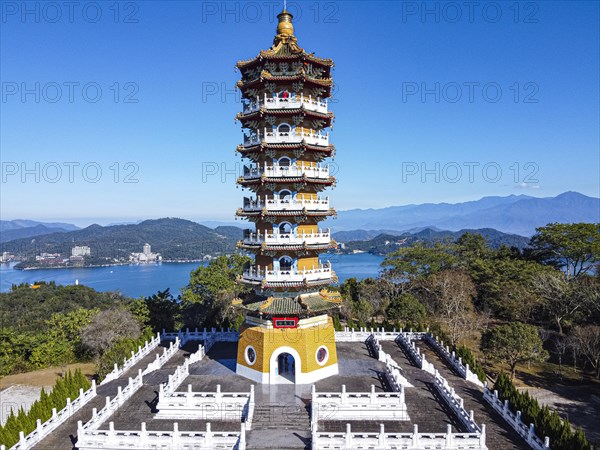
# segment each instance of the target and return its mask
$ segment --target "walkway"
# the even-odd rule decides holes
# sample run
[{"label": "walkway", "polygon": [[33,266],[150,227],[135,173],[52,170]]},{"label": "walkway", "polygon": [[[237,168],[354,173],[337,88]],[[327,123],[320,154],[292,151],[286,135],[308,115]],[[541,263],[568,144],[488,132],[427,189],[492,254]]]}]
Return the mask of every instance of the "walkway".
[{"label": "walkway", "polygon": [[449,364],[439,356],[429,344],[423,341],[416,341],[416,346],[426,353],[426,357],[455,390],[458,395],[464,399],[464,406],[467,411],[473,410],[476,423],[486,425],[486,444],[490,450],[528,449],[529,447],[516,431],[509,426],[502,418],[483,398],[483,393],[477,386],[472,383],[468,382],[458,375],[454,371]]},{"label": "walkway", "polygon": [[[97,388],[97,396],[90,401],[86,405],[39,443],[32,448],[36,450],[65,450],[76,449],[77,431],[77,422],[81,420],[84,424],[91,419],[93,407],[100,411],[105,405],[107,396],[112,398],[117,395],[118,387],[124,387],[128,384],[129,378],[137,376],[138,369],[145,369],[149,363],[156,359],[156,354],[163,354],[163,348],[168,347],[169,342],[163,342],[157,348],[118,378]],[[185,349],[181,349],[159,370],[144,376],[144,386],[141,390],[145,389],[149,383],[155,383],[160,379],[165,381],[169,373],[173,373],[177,365],[181,364],[185,355],[189,354],[189,346]],[[133,404],[130,399],[121,411],[117,412],[110,420],[115,420],[124,416],[128,406]],[[135,408],[140,409],[139,403]],[[136,428],[140,426],[138,421]]]}]

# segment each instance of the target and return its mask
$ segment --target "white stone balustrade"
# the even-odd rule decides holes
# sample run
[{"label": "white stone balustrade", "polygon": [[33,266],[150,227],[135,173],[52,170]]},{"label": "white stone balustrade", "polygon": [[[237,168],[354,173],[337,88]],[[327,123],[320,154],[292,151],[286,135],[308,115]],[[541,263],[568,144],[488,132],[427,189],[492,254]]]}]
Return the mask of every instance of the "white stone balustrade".
[{"label": "white stone balustrade", "polygon": [[313,281],[332,278],[333,272],[330,263],[327,262],[311,269],[299,270],[294,268],[281,270],[264,269],[259,266],[251,266],[248,270],[243,273],[243,278],[252,281],[261,281],[264,279],[268,282],[303,282],[304,280]]},{"label": "white stone balustrade", "polygon": [[157,406],[158,411],[156,419],[174,419],[218,421],[241,421],[246,423],[246,429],[251,429],[255,403],[254,386],[250,386],[250,392],[221,392],[221,388],[218,384],[216,392],[192,392],[192,386],[188,385],[187,391],[168,392],[161,386],[159,393],[159,400]]},{"label": "white stone balustrade", "polygon": [[444,343],[437,340],[438,339],[429,333],[423,334],[423,340],[427,341],[435,350],[443,358],[466,380],[475,384],[480,387],[483,387],[483,383],[476,374],[471,371],[469,365],[462,363],[462,358],[457,358],[454,351],[451,352],[449,347],[444,345]]},{"label": "white stone balustrade", "polygon": [[202,360],[206,354],[204,347],[200,345],[198,350],[190,355],[184,362],[184,363],[176,368],[174,373],[169,375],[167,383],[160,385],[159,400],[160,398],[160,393],[171,393],[176,391],[183,382],[189,376],[189,369],[190,365]]},{"label": "white stone balustrade", "polygon": [[178,332],[170,332],[168,333],[163,330],[161,334],[163,339],[174,339],[179,338],[182,346],[189,341],[203,341],[204,354],[208,353],[215,342],[237,342],[239,338],[239,333],[233,330],[229,329],[226,330],[222,328],[218,331],[215,327],[208,331],[205,327],[201,332],[197,327],[194,331],[186,330],[185,331],[181,330]]},{"label": "white stone balustrade", "polygon": [[305,243],[308,245],[328,245],[331,241],[331,234],[329,229],[325,230],[320,230],[315,233],[254,233],[250,232],[243,238],[243,243],[247,245],[261,245],[264,243],[268,245],[302,245]]},{"label": "white stone balustrade", "polygon": [[263,98],[258,97],[253,101],[243,104],[243,113],[247,114],[255,112],[259,110],[263,107],[268,110],[277,109],[298,109],[302,107],[307,110],[314,111],[324,114],[327,114],[328,110],[327,100],[323,100],[309,96],[302,95],[286,98],[270,97],[265,94]]},{"label": "white stone balustrade", "polygon": [[313,384],[311,398],[311,420],[314,426],[320,420],[393,420],[406,421],[410,420],[405,401],[404,387],[402,386],[399,392],[384,392],[376,393],[373,384],[370,392],[347,392],[344,384],[341,392],[317,392]]},{"label": "white stone balustrade", "polygon": [[[43,439],[65,422],[97,395],[96,390],[96,382],[92,379],[92,386],[85,392],[81,389],[77,398],[73,402],[69,398],[65,407],[57,413],[56,407],[52,409],[52,418],[43,423],[38,418],[35,430],[25,436],[21,431],[19,435],[19,442],[12,447],[11,450],[26,450],[31,448],[37,444]],[[5,450],[4,445],[0,449]]]},{"label": "white stone balustrade", "polygon": [[119,431],[114,429],[114,423],[110,422],[108,430],[85,430],[80,420],[78,426],[78,434],[77,449],[82,450],[103,450],[120,448],[137,449],[147,449],[154,448],[164,450],[221,450],[228,449],[246,450],[245,425],[241,424],[240,432],[212,432],[210,423],[207,423],[205,431],[193,431],[189,432],[179,431],[178,424],[173,423],[173,431],[147,431],[145,423],[141,423],[141,431]]},{"label": "white stone balustrade", "polygon": [[243,174],[243,178],[247,180],[259,178],[263,176],[274,178],[291,177],[303,177],[305,174],[307,178],[323,179],[328,180],[330,176],[330,170],[329,165],[322,165],[318,164],[314,166],[308,165],[301,165],[293,164],[286,166],[277,164],[269,165],[266,164],[262,166],[253,165],[249,166],[244,166]]},{"label": "white stone balustrade", "polygon": [[156,349],[161,342],[160,333],[159,333],[149,341],[147,341],[143,347],[138,347],[138,351],[134,353],[133,350],[130,359],[125,359],[123,364],[120,368],[115,362],[113,370],[107,374],[100,384],[102,385],[107,383],[116,379],[136,364],[142,359]]},{"label": "white stone balustrade", "polygon": [[92,418],[81,427],[82,431],[92,430],[96,430],[116,411],[126,403],[143,385],[143,377],[141,369],[139,369],[138,374],[135,378],[129,378],[128,385],[123,388],[119,385],[117,394],[111,401],[110,397],[106,397],[106,402],[104,407],[99,411],[94,407],[92,413]]},{"label": "white stone balustrade", "polygon": [[395,392],[403,391],[403,387],[413,387],[413,385],[403,376],[401,367],[392,359],[391,355],[384,352],[377,338],[373,332],[366,340],[367,345],[371,346],[373,350],[377,355],[380,362],[384,362],[386,365],[386,377],[389,384]]},{"label": "white stone balustrade", "polygon": [[283,199],[270,197],[264,198],[245,198],[242,208],[244,212],[256,212],[265,209],[268,211],[303,211],[304,209],[312,211],[329,211],[330,207],[329,197],[312,199],[285,198]]},{"label": "white stone balustrade", "polygon": [[313,429],[312,436],[312,450],[323,450],[328,449],[345,450],[368,449],[374,450],[401,449],[419,450],[423,449],[456,450],[488,450],[485,441],[485,433],[453,433],[449,424],[446,433],[418,433],[418,426],[414,425],[413,433],[386,433],[384,425],[380,424],[380,432],[352,432],[351,425],[347,424],[346,432],[320,432]]},{"label": "white stone balustrade", "polygon": [[535,432],[534,424],[527,425],[521,421],[521,412],[517,411],[514,415],[510,410],[508,399],[503,402],[498,398],[498,391],[491,391],[485,383],[483,397],[502,417],[526,442],[530,447],[536,450],[550,450],[550,441],[547,436],[543,440],[539,438]]},{"label": "white stone balustrade", "polygon": [[345,327],[344,331],[336,331],[335,336],[336,342],[364,342],[372,335],[376,337],[380,341],[395,341],[399,333],[395,330],[391,332],[386,332],[383,328],[379,329],[373,329],[361,328],[357,330]]},{"label": "white stone balustrade", "polygon": [[[421,367],[424,357],[418,348],[411,342],[415,340],[423,340],[428,342],[441,357],[454,367],[458,374],[468,381],[483,388],[483,384],[475,373],[471,371],[468,364],[463,364],[462,358],[457,358],[454,352],[450,351],[449,347],[440,342],[430,332],[414,332],[411,330],[407,332],[400,331],[386,332],[382,329],[369,332],[366,328],[358,331],[346,329],[342,332],[336,332],[336,342],[352,342],[365,341],[372,334],[379,340],[395,340],[402,345],[419,365]],[[433,366],[425,360],[425,367],[428,372],[434,374],[435,370]]]},{"label": "white stone balustrade", "polygon": [[157,354],[155,359],[153,362],[149,363],[147,367],[143,372],[144,375],[152,372],[159,369],[170,359],[177,353],[179,349],[181,344],[177,336],[175,342],[170,342],[169,349],[164,349],[162,355]]},{"label": "white stone balustrade", "polygon": [[456,394],[455,390],[449,384],[445,378],[443,378],[436,370],[435,377],[434,386],[448,405],[453,410],[455,414],[470,432],[484,432],[485,426],[481,424],[481,428],[475,421],[473,412],[471,409],[468,413],[464,407],[464,400]]},{"label": "white stone balustrade", "polygon": [[286,143],[299,144],[303,142],[310,145],[323,146],[329,146],[329,133],[319,132],[312,130],[302,130],[298,129],[289,131],[280,131],[264,128],[261,132],[249,135],[244,135],[244,146],[248,147],[259,144],[263,142],[270,144],[282,144]]},{"label": "white stone balustrade", "polygon": [[425,357],[425,356],[415,344],[412,338],[412,332],[408,333],[400,332],[397,337],[396,340],[405,350],[411,357],[416,364],[423,370],[435,376],[435,369],[432,363],[428,362]]}]

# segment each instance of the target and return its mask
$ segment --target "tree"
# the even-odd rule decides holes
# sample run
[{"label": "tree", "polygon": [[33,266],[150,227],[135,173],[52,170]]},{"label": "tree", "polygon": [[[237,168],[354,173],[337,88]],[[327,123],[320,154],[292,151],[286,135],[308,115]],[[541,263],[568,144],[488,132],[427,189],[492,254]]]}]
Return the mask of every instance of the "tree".
[{"label": "tree", "polygon": [[542,303],[540,295],[534,288],[534,281],[538,274],[551,269],[536,262],[506,257],[493,257],[473,262],[470,272],[477,286],[478,295],[477,299],[478,307],[483,310],[489,310],[499,317],[510,320],[528,321]]},{"label": "tree", "polygon": [[145,302],[148,318],[145,324],[151,327],[154,332],[160,332],[163,330],[178,330],[183,326],[182,317],[182,307],[178,299],[171,294],[169,288],[146,298]]},{"label": "tree", "polygon": [[461,261],[469,265],[473,262],[478,260],[487,259],[490,254],[490,250],[487,245],[485,238],[481,234],[466,232],[456,240],[456,252]]},{"label": "tree", "polygon": [[533,251],[541,260],[565,269],[567,277],[578,277],[588,272],[596,262],[600,261],[600,224],[588,223],[582,223],[566,224],[554,223],[536,229],[536,233],[531,240],[531,244]]},{"label": "tree", "polygon": [[514,322],[504,325],[500,325],[486,331],[482,336],[481,349],[492,361],[505,362],[509,367],[511,374],[511,381],[514,377],[517,365],[524,362],[544,361],[547,357],[547,353],[543,348],[543,344],[538,331],[536,327],[519,322]]},{"label": "tree", "polygon": [[600,326],[596,325],[589,325],[585,326],[578,326],[574,327],[570,335],[570,342],[576,352],[587,360],[595,371],[597,378],[600,378]]},{"label": "tree", "polygon": [[436,243],[432,246],[427,246],[420,242],[412,246],[401,248],[395,252],[389,254],[382,263],[383,270],[382,277],[387,280],[397,283],[404,283],[427,277],[429,275],[453,268],[457,263],[457,259],[453,252],[453,246],[449,244]]},{"label": "tree", "polygon": [[559,332],[562,336],[564,323],[574,318],[576,314],[581,312],[589,308],[594,289],[590,290],[585,287],[586,282],[584,281],[569,279],[563,273],[556,271],[544,272],[537,275],[534,281],[536,290],[543,299],[543,305],[544,309],[548,315],[557,326]]},{"label": "tree", "polygon": [[237,254],[226,256],[221,256],[212,261],[206,266],[201,266],[191,273],[189,283],[182,291],[184,324],[191,327],[206,326],[228,326],[235,322],[236,317],[240,313],[232,306],[232,302],[244,289],[237,281],[241,275],[245,266],[249,265],[252,260],[249,257]]},{"label": "tree", "polygon": [[476,314],[473,302],[476,292],[475,286],[467,273],[455,270],[446,270],[430,276],[420,285],[425,294],[425,301],[431,315],[435,317],[444,331],[448,334],[452,345],[456,345],[462,340],[468,336],[478,327]]},{"label": "tree", "polygon": [[426,315],[426,310],[422,303],[413,295],[408,293],[405,293],[392,298],[387,310],[387,314],[388,320],[401,323],[405,326],[408,326],[421,324],[425,321]]},{"label": "tree", "polygon": [[112,308],[99,313],[94,317],[89,325],[82,330],[81,335],[82,343],[92,351],[95,355],[100,356],[104,353],[114,344],[120,340],[125,339],[138,339],[141,335],[141,325],[134,317],[131,312],[125,309],[116,308]]}]

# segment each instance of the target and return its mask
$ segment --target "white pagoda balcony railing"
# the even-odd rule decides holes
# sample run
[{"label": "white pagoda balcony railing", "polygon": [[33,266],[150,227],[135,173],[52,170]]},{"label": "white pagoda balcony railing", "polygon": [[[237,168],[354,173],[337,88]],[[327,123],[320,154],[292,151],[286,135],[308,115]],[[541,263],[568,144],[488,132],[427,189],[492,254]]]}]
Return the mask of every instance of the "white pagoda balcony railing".
[{"label": "white pagoda balcony railing", "polygon": [[243,211],[246,212],[262,211],[264,207],[269,211],[301,211],[306,208],[307,210],[316,211],[327,211],[330,209],[329,202],[329,197],[313,199],[296,199],[288,198],[282,199],[278,198],[260,198],[256,199],[250,198],[244,198]]},{"label": "white pagoda balcony railing", "polygon": [[257,97],[256,100],[250,102],[243,105],[243,113],[246,114],[252,113],[259,110],[263,106],[267,109],[297,109],[303,106],[306,110],[315,111],[320,113],[327,114],[328,110],[328,104],[326,100],[322,100],[319,98],[314,98],[311,96],[304,96],[304,94],[289,98],[270,97],[265,94],[262,99]]},{"label": "white pagoda balcony railing", "polygon": [[269,282],[301,282],[305,280],[309,281],[324,280],[332,278],[333,273],[330,262],[311,268],[312,269],[300,270],[294,268],[286,269],[277,269],[279,270],[261,268],[260,266],[251,266],[248,270],[243,273],[243,278],[252,281],[262,281],[263,279]]},{"label": "white pagoda balcony railing", "polygon": [[286,166],[275,164],[273,165],[265,165],[261,167],[256,165],[244,166],[244,179],[253,179],[261,177],[263,174],[268,177],[276,178],[283,177],[301,177],[305,175],[310,178],[325,179],[329,179],[330,174],[329,165],[318,165],[314,166],[306,165],[299,166],[294,164]]},{"label": "white pagoda balcony railing", "polygon": [[265,243],[268,245],[301,245],[305,243],[308,245],[328,245],[331,241],[331,234],[329,229],[325,230],[320,230],[314,233],[308,233],[304,234],[300,233],[257,233],[247,232],[242,242],[247,245],[261,245]]},{"label": "white pagoda balcony railing", "polygon": [[250,146],[259,144],[263,142],[270,144],[293,143],[300,143],[304,141],[308,144],[312,145],[329,146],[329,133],[317,132],[311,129],[303,130],[280,131],[268,130],[265,128],[263,131],[252,135],[244,135],[244,146]]}]

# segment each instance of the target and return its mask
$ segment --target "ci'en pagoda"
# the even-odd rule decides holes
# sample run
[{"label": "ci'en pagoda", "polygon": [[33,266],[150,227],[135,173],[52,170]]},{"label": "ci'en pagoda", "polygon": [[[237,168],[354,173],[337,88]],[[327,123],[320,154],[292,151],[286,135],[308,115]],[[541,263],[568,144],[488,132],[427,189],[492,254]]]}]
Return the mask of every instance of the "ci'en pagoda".
[{"label": "ci'en pagoda", "polygon": [[329,230],[320,229],[319,222],[336,213],[323,191],[336,183],[325,160],[335,154],[326,129],[331,127],[334,116],[329,110],[327,100],[330,96],[333,84],[330,73],[333,66],[333,60],[318,58],[299,47],[292,22],[293,16],[285,10],[278,15],[277,33],[272,47],[250,60],[236,63],[242,77],[237,86],[242,92],[243,111],[236,116],[245,130],[243,144],[236,149],[249,162],[237,183],[254,194],[246,198],[236,214],[254,223],[255,229],[247,230],[238,247],[255,255],[255,264],[245,270],[240,281],[252,288],[252,294],[237,302],[246,310],[246,319],[240,331],[237,358],[237,373],[260,383],[309,383],[338,373],[333,323],[327,312],[339,306],[341,299],[339,293],[326,290],[337,278],[330,263],[319,260],[320,253],[336,247]]}]

